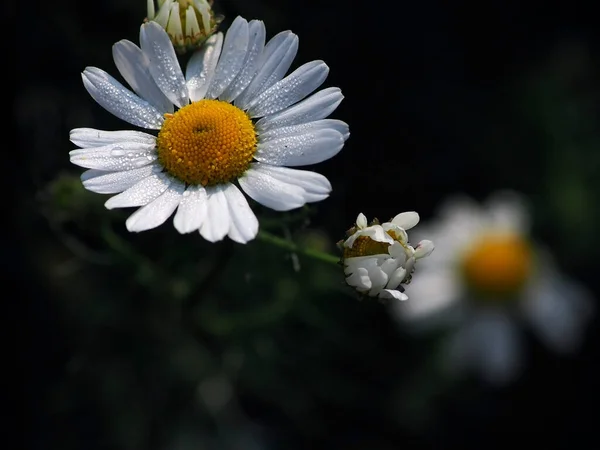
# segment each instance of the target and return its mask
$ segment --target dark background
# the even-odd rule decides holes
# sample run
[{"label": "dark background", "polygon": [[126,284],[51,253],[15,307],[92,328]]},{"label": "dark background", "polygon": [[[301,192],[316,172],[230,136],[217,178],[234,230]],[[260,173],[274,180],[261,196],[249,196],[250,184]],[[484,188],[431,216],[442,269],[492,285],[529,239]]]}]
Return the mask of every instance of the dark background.
[{"label": "dark background", "polygon": [[[77,127],[128,128],[93,102],[81,84],[80,72],[90,64],[116,75],[110,45],[124,37],[138,43],[139,26],[146,13],[144,0],[84,2],[68,1],[35,3],[6,11],[18,27],[11,39],[18,75],[10,114],[17,126],[17,140],[4,167],[14,207],[10,212],[11,232],[6,234],[4,272],[9,282],[6,317],[15,329],[9,345],[17,350],[19,390],[4,386],[11,397],[15,392],[25,427],[17,439],[28,449],[163,449],[335,449],[460,448],[533,443],[541,448],[598,449],[598,320],[591,325],[584,348],[576,355],[559,359],[530,339],[527,372],[513,384],[496,390],[472,380],[449,387],[428,369],[434,342],[413,340],[397,326],[380,303],[359,302],[341,288],[341,273],[300,256],[299,273],[287,253],[258,241],[242,246],[226,241],[211,245],[195,235],[179,236],[170,223],[141,234],[127,234],[123,223],[130,211],[104,211],[105,196],[85,192],[79,184],[80,169],[69,164],[68,130]],[[535,238],[551,248],[562,270],[600,295],[597,263],[599,259],[600,69],[600,33],[596,16],[585,2],[571,1],[553,5],[530,2],[372,2],[265,0],[216,0],[215,9],[225,15],[224,31],[236,15],[265,20],[268,36],[289,28],[301,37],[295,65],[322,58],[332,69],[325,86],[340,86],[346,98],[332,116],[350,123],[351,137],[340,154],[315,168],[332,180],[332,197],[312,207],[309,222],[285,215],[295,236],[331,251],[359,212],[385,219],[405,210],[418,210],[425,221],[448,195],[463,191],[480,200],[496,189],[513,188],[532,200]],[[258,208],[262,226],[280,234],[279,215]]]}]

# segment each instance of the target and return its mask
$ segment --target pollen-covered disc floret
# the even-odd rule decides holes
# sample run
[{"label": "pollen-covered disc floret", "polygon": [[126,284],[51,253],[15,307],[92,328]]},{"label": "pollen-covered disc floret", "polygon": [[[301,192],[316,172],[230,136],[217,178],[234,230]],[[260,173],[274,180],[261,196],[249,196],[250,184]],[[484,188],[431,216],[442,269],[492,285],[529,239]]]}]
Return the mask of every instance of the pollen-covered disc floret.
[{"label": "pollen-covered disc floret", "polygon": [[[323,175],[296,167],[317,164],[336,155],[349,137],[349,126],[343,121],[327,118],[344,99],[339,88],[318,89],[327,77],[330,68],[322,61],[316,60],[300,65],[286,76],[298,50],[298,37],[290,31],[280,32],[267,41],[264,22],[236,17],[226,33],[215,32],[187,60],[185,72],[181,66],[169,33],[181,26],[175,14],[183,5],[193,19],[190,1],[164,0],[155,18],[140,25],[140,47],[125,39],[113,45],[113,61],[131,90],[100,68],[87,67],[82,74],[83,84],[91,96],[104,108],[122,120],[151,132],[132,130],[108,131],[80,127],[71,131],[70,139],[79,148],[70,152],[71,163],[90,169],[81,175],[84,186],[95,193],[114,194],[104,205],[108,208],[140,207],[125,222],[127,230],[138,232],[157,227],[174,214],[173,225],[181,234],[196,231],[212,243],[226,237],[245,244],[258,234],[258,221],[243,193],[264,206],[279,211],[287,211],[326,199],[331,191],[331,184]],[[206,7],[207,2],[194,0],[193,7]],[[165,28],[165,10],[171,13]]]},{"label": "pollen-covered disc floret", "polygon": [[172,115],[168,115],[157,137],[158,159],[168,173],[190,185],[211,186],[232,181],[240,177],[249,167],[256,149],[257,140],[252,122],[243,111],[228,103],[216,100],[202,100],[184,107]]},{"label": "pollen-covered disc floret", "polygon": [[361,294],[382,299],[394,298],[401,300],[409,299],[401,285],[410,283],[416,260],[428,256],[434,249],[433,242],[426,240],[421,241],[416,248],[411,246],[408,242],[407,230],[415,226],[419,220],[419,215],[415,212],[400,213],[389,222],[380,224],[376,219],[369,225],[365,216],[361,212],[356,221],[356,226],[348,231],[346,240],[340,243],[343,254],[343,261],[347,284],[354,288]]}]

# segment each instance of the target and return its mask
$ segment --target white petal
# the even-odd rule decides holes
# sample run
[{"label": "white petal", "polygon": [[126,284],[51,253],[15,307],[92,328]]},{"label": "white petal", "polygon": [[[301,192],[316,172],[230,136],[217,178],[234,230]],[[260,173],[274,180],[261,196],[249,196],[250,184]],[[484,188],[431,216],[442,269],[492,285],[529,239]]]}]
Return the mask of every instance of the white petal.
[{"label": "white petal", "polygon": [[154,19],[155,15],[155,11],[154,0],[147,0],[147,15],[146,17],[150,20]]},{"label": "white petal", "polygon": [[189,186],[183,195],[174,218],[174,226],[180,234],[184,234],[199,230],[206,217],[207,211],[207,196],[205,187],[199,186]]},{"label": "white petal", "polygon": [[349,136],[349,128],[347,124],[341,120],[331,119],[324,119],[296,125],[277,128],[265,132],[259,133],[259,140],[262,142],[287,136],[300,135],[308,133],[312,133],[319,130],[329,129],[337,131],[341,134],[346,141]]},{"label": "white petal", "polygon": [[421,241],[420,241],[415,250],[414,258],[419,259],[429,256],[432,253],[435,248],[434,243],[431,241],[427,240],[423,240]]},{"label": "white petal", "polygon": [[453,344],[452,350],[456,362],[462,365],[469,365],[478,371],[487,382],[496,385],[502,385],[514,379],[522,365],[521,343],[518,328],[506,313],[495,310],[485,310],[477,313],[459,332]]},{"label": "white petal", "polygon": [[374,296],[378,295],[381,291],[386,285],[388,280],[388,275],[378,266],[373,266],[368,269],[369,275],[372,285],[369,295]]},{"label": "white petal", "polygon": [[189,36],[193,35],[197,35],[201,32],[200,25],[197,20],[195,11],[193,6],[189,5],[185,12],[186,17],[185,18],[185,24],[186,28],[185,31],[185,35]]},{"label": "white petal", "polygon": [[266,32],[263,21],[253,20],[249,22],[249,36],[248,49],[241,69],[235,78],[219,97],[219,100],[231,102],[237,98],[251,82],[258,68],[258,61],[264,49]]},{"label": "white petal", "polygon": [[167,177],[163,173],[155,174],[143,179],[123,192],[117,195],[112,197],[105,202],[105,207],[108,209],[130,207],[139,206],[143,206],[149,203],[165,191],[171,183],[171,178]]},{"label": "white petal", "polygon": [[200,233],[207,241],[214,242],[222,240],[229,233],[231,219],[230,218],[229,209],[223,186],[206,187],[207,195],[207,215],[200,229]]},{"label": "white petal", "polygon": [[360,268],[369,269],[378,266],[390,257],[383,255],[371,255],[367,256],[344,258],[344,273],[348,275],[355,272]]},{"label": "white petal", "polygon": [[396,225],[404,229],[404,230],[408,230],[412,228],[417,225],[420,219],[418,213],[412,211],[410,212],[404,212],[397,215],[393,218],[391,222]]},{"label": "white petal", "polygon": [[315,172],[288,168],[259,163],[253,163],[251,166],[269,175],[279,181],[291,185],[298,186],[304,190],[303,197],[306,203],[321,201],[328,197],[332,189],[330,182],[325,176]]},{"label": "white petal", "polygon": [[360,267],[356,271],[346,278],[346,281],[350,286],[365,290],[371,289],[372,285],[371,281],[369,277],[367,269]]},{"label": "white petal", "polygon": [[416,261],[416,260],[413,255],[413,257],[408,258],[405,263],[404,266],[408,273],[410,273],[413,271]]},{"label": "white petal", "polygon": [[462,294],[461,284],[453,270],[434,271],[428,269],[425,262],[423,267],[419,267],[420,271],[414,277],[406,289],[411,301],[400,309],[396,310],[399,319],[404,322],[413,322],[418,327],[430,328],[430,325],[437,325],[439,320],[449,316],[448,312],[456,306]]},{"label": "white petal", "polygon": [[127,171],[113,172],[108,172],[94,169],[85,171],[81,176],[82,183],[85,188],[93,192],[104,194],[110,194],[122,192],[148,176],[152,175],[155,171],[160,170],[160,166],[155,164]]},{"label": "white petal", "polygon": [[329,72],[328,66],[322,61],[317,60],[302,65],[289,75],[262,93],[251,102],[247,113],[253,118],[260,117],[278,112],[298,102],[318,88],[325,80]]},{"label": "white petal", "polygon": [[285,31],[279,33],[270,40],[265,46],[264,50],[257,63],[258,71],[245,91],[235,99],[235,105],[244,110],[249,106],[250,102],[267,89],[283,78],[296,55],[298,48],[298,37],[290,31]]},{"label": "white petal", "polygon": [[380,266],[381,269],[388,277],[392,275],[396,270],[399,266],[398,262],[394,259],[393,258],[389,258],[385,260],[384,260]]},{"label": "white petal", "polygon": [[249,36],[248,22],[240,16],[237,16],[232,23],[225,36],[222,51],[211,83],[206,96],[208,98],[218,98],[221,93],[227,88],[236,77],[244,63],[248,48]]},{"label": "white petal", "polygon": [[78,149],[70,151],[70,161],[78,166],[92,169],[96,169],[108,171],[119,171],[130,170],[152,164],[157,158],[155,144],[150,145],[133,142],[120,142],[120,143],[86,149]]},{"label": "white petal", "polygon": [[393,298],[402,301],[407,301],[409,297],[404,293],[397,290],[389,289],[383,289],[380,294],[380,297],[385,298]]},{"label": "white petal", "polygon": [[278,211],[286,211],[303,206],[306,202],[304,199],[304,191],[301,187],[282,182],[261,169],[259,165],[248,169],[244,175],[238,179],[240,186],[251,198],[265,206]]},{"label": "white petal", "polygon": [[166,28],[169,18],[172,3],[177,0],[165,0],[160,7],[158,12],[153,20],[157,22],[161,27]]},{"label": "white petal", "polygon": [[397,225],[390,222],[386,222],[382,224],[382,226],[385,231],[389,233],[393,232],[393,233],[398,241],[405,244],[408,242],[408,235],[406,231],[402,228]]},{"label": "white petal", "polygon": [[383,242],[391,244],[394,242],[393,238],[386,233],[383,228],[379,225],[373,225],[368,227],[362,228],[358,230],[345,240],[343,246],[347,248],[352,248],[354,243],[359,237],[363,236],[368,237],[373,240],[379,242]]},{"label": "white petal", "polygon": [[358,213],[360,214],[357,216],[356,223],[357,227],[361,229],[366,228],[368,224],[366,216],[362,213]]},{"label": "white petal", "polygon": [[223,40],[223,34],[219,31],[207,39],[200,49],[193,53],[187,65],[186,74],[187,85],[191,101],[195,102],[204,98],[214,76],[216,68],[222,48]]},{"label": "white petal", "polygon": [[585,335],[587,325],[592,316],[593,310],[593,301],[591,295],[582,287],[564,278],[554,271],[550,273],[541,274],[538,282],[532,284],[524,296],[521,306],[524,314],[541,340],[552,350],[562,353],[574,352],[579,348]]},{"label": "white petal", "polygon": [[331,158],[341,150],[344,144],[344,139],[341,133],[337,131],[329,129],[325,129],[310,133],[299,135],[293,135],[258,143],[255,159],[259,161],[274,165],[297,166],[315,164]]},{"label": "white petal", "polygon": [[402,267],[398,267],[389,277],[388,283],[387,283],[386,287],[389,289],[396,289],[402,282],[405,278],[407,274],[406,268]]},{"label": "white petal", "polygon": [[181,18],[180,5],[178,1],[173,1],[171,4],[169,18],[168,22],[166,27],[160,26],[165,29],[170,37],[173,44],[179,46],[184,45],[183,29],[182,27]]},{"label": "white petal", "polygon": [[183,183],[175,181],[168,188],[165,192],[148,204],[140,208],[129,217],[126,222],[127,229],[131,232],[138,232],[148,230],[160,226],[170,217],[177,207],[182,198],[185,187]]},{"label": "white petal", "polygon": [[327,197],[331,189],[329,181],[323,176],[314,172],[275,167],[263,164],[253,163],[250,168],[239,180],[240,186],[251,198],[268,207],[280,211],[287,211],[301,206],[308,202],[318,201]]},{"label": "white petal", "polygon": [[521,195],[512,191],[501,191],[493,194],[488,200],[486,204],[491,221],[494,227],[502,230],[515,232],[521,234],[527,234],[530,229],[530,216],[528,212],[528,206]]},{"label": "white petal", "polygon": [[[457,256],[466,246],[471,245],[475,237],[486,231],[489,227],[489,218],[486,210],[470,198],[464,195],[453,195],[445,200],[440,208],[439,215],[438,235],[436,240],[438,244],[442,243],[438,250],[437,254],[438,258],[448,261],[455,261]],[[427,238],[424,234],[420,239]],[[424,230],[420,229],[418,234]]]},{"label": "white petal", "polygon": [[236,186],[232,184],[228,184],[224,191],[228,203],[230,219],[230,227],[228,235],[232,240],[241,243],[246,243],[255,238],[258,232],[259,224],[255,215],[252,211],[245,197]]},{"label": "white petal", "polygon": [[130,41],[126,40],[121,40],[113,45],[113,58],[116,66],[123,77],[135,92],[142,98],[147,101],[162,113],[172,113],[174,109],[170,100],[163,94],[154,81],[149,70],[149,62],[139,47]]},{"label": "white petal", "polygon": [[205,32],[207,32],[211,29],[210,20],[211,13],[210,9],[211,3],[207,0],[192,0],[195,7],[200,13],[202,21],[202,27]]},{"label": "white petal", "polygon": [[144,54],[149,61],[149,70],[157,86],[172,103],[179,107],[182,107],[189,103],[188,97],[188,93],[184,77],[179,64],[174,48],[168,35],[164,29],[156,22],[151,21],[143,24],[140,30],[140,40],[141,48]]},{"label": "white petal", "polygon": [[388,252],[391,257],[402,262],[403,265],[406,260],[407,256],[407,252],[405,248],[401,243],[397,241],[393,241],[389,247],[388,248]]},{"label": "white petal", "polygon": [[334,111],[344,98],[339,88],[334,87],[330,87],[317,92],[298,103],[290,107],[279,112],[262,117],[256,124],[256,128],[260,133],[275,128],[291,126],[314,121],[327,117]]},{"label": "white petal", "polygon": [[164,119],[160,111],[149,103],[132,92],[107,73],[95,67],[87,67],[82,74],[82,78],[84,86],[93,99],[101,106],[117,117],[129,123],[143,128],[156,129],[160,129]]},{"label": "white petal", "polygon": [[143,144],[153,144],[156,140],[156,136],[139,131],[122,130],[120,131],[106,131],[89,128],[77,128],[70,131],[70,140],[79,147],[85,148],[96,147],[123,142],[137,142]]}]

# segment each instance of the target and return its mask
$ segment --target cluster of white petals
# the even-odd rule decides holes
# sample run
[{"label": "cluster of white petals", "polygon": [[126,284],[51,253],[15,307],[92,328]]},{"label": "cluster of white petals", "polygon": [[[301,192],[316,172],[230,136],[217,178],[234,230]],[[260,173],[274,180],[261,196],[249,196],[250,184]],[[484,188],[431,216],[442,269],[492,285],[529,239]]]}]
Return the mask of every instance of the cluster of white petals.
[{"label": "cluster of white petals", "polygon": [[[401,284],[409,282],[417,260],[428,256],[434,250],[434,243],[428,240],[422,240],[415,248],[409,244],[406,230],[413,228],[419,221],[419,215],[415,212],[404,212],[394,217],[390,222],[368,225],[366,217],[361,212],[356,221],[356,226],[351,234],[342,244],[345,254],[353,255],[343,259],[347,284],[354,288],[360,293],[373,297],[403,300],[408,299]],[[349,251],[357,246],[361,240],[364,244],[365,250],[356,255]],[[369,247],[377,249],[374,254]],[[374,243],[385,244],[379,246]],[[383,252],[384,247],[387,251]]]}]

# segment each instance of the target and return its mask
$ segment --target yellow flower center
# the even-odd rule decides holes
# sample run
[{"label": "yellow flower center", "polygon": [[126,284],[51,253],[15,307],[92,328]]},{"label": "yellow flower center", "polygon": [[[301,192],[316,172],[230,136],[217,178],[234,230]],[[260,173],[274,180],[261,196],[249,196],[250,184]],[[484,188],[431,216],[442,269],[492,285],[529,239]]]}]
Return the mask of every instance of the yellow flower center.
[{"label": "yellow flower center", "polygon": [[363,256],[367,256],[379,254],[388,254],[388,248],[390,244],[383,242],[379,242],[372,239],[366,236],[359,236],[354,242],[352,248],[344,247],[344,258],[347,258]]},{"label": "yellow flower center", "polygon": [[469,251],[464,256],[461,267],[463,275],[468,285],[475,291],[485,296],[492,297],[505,297],[516,293],[525,283],[531,274],[533,262],[531,249],[528,243],[518,236],[507,234],[484,235],[481,240]]},{"label": "yellow flower center", "polygon": [[225,183],[238,178],[247,170],[255,152],[257,140],[253,123],[243,111],[229,103],[216,100],[202,100],[186,106],[174,113],[165,115],[166,119],[157,137],[158,157],[159,161],[168,173],[187,184],[209,186]]}]

